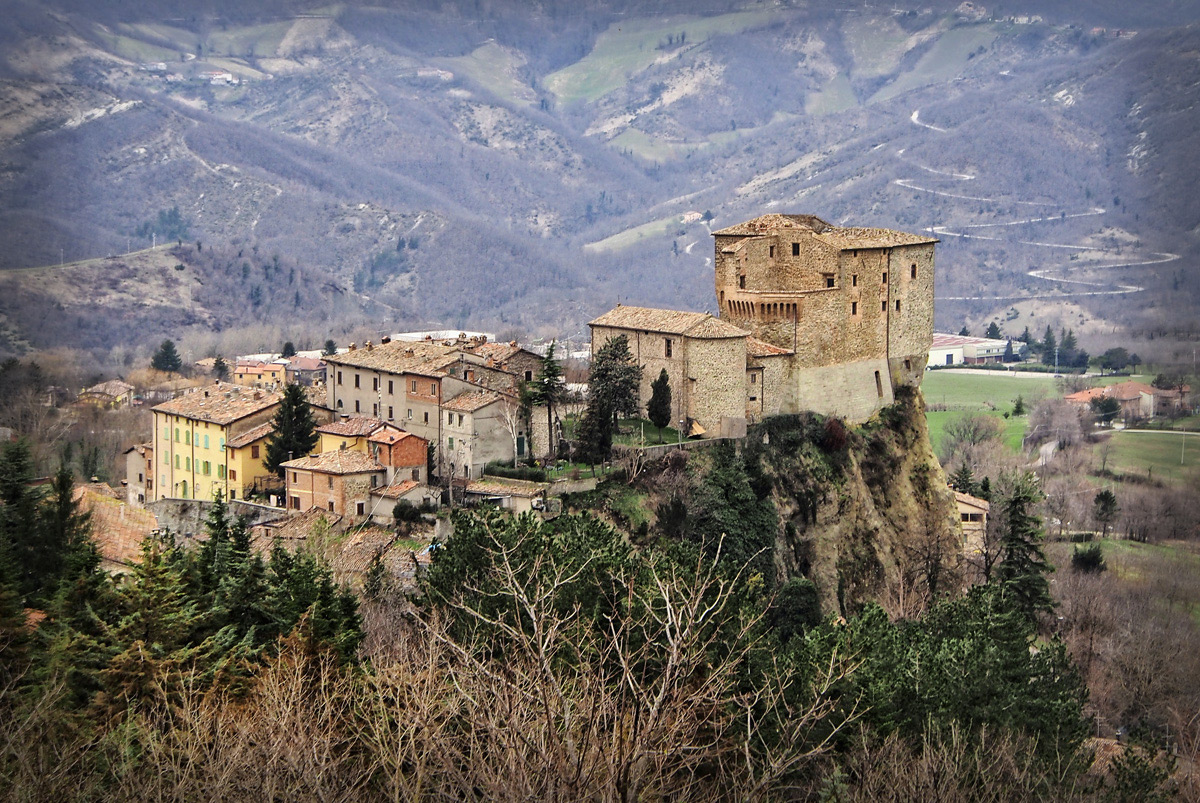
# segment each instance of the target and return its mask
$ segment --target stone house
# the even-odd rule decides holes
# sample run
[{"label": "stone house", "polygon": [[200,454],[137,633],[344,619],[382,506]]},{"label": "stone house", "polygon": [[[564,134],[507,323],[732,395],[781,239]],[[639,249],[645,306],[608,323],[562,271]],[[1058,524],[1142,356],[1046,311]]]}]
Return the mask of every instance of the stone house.
[{"label": "stone house", "polygon": [[124,482],[128,504],[140,506],[144,505],[149,495],[153,490],[154,478],[153,441],[128,447],[124,453],[126,464],[126,478]]},{"label": "stone house", "polygon": [[990,509],[990,503],[986,500],[962,492],[954,491],[964,539],[965,551],[969,554],[978,554],[983,550],[984,538],[986,533],[987,521]]},{"label": "stone house", "polygon": [[325,383],[326,365],[324,361],[318,358],[295,356],[290,359],[285,367],[285,377],[287,382],[298,384],[307,387]]},{"label": "stone house", "polygon": [[218,382],[198,389],[152,408],[154,419],[152,446],[157,476],[152,490],[148,489],[147,499],[180,498],[210,500],[218,492],[229,498],[231,486],[228,442],[269,422],[280,402],[280,394]]},{"label": "stone house", "polygon": [[385,469],[371,456],[362,452],[346,449],[312,455],[284,462],[286,507],[292,512],[304,512],[314,508],[347,517],[360,519],[371,515],[370,494],[372,490],[386,484]]},{"label": "stone house", "polygon": [[542,509],[550,484],[522,480],[493,477],[488,477],[468,482],[463,489],[466,504],[490,504],[518,514]]},{"label": "stone house", "polygon": [[[448,473],[452,461],[459,472],[464,464],[471,467],[473,477],[489,459],[511,459],[529,441],[530,435],[519,424],[515,436],[509,431],[507,414],[516,409],[516,396],[503,390],[519,386],[522,377],[498,366],[497,362],[519,369],[529,359],[510,345],[504,355],[488,351],[478,354],[457,345],[458,341],[439,342],[386,341],[376,346],[370,343],[330,358],[326,386],[329,407],[346,416],[368,416],[398,426],[435,444],[435,461],[439,475]],[[473,406],[485,397],[489,403],[481,407]],[[478,342],[466,345],[474,349],[486,344]]]},{"label": "stone house", "polygon": [[666,368],[672,391],[672,425],[677,427],[684,418],[690,423],[688,434],[739,435],[738,426],[744,428],[747,400],[747,348],[748,332],[706,313],[690,312],[619,305],[590,323],[594,355],[610,338],[625,335],[635,362],[642,367],[639,405],[643,411],[651,396],[651,385]]}]

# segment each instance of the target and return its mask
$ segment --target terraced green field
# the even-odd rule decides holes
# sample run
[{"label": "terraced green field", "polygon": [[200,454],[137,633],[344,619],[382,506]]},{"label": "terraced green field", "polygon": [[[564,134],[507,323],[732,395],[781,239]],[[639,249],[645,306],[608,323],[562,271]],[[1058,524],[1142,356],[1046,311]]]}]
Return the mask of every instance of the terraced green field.
[{"label": "terraced green field", "polygon": [[[1179,484],[1194,488],[1200,487],[1200,435],[1177,432],[1122,432],[1114,432],[1109,441],[1110,446],[1105,465],[1108,470],[1118,474],[1128,474],[1165,482]],[[1095,465],[1100,466],[1105,443],[1093,445],[1093,456]]]},{"label": "terraced green field", "polygon": [[628,229],[596,242],[585,245],[585,250],[596,252],[621,250],[633,246],[643,239],[649,237],[657,237],[668,233],[683,225],[681,216],[676,215],[647,223]]},{"label": "terraced green field", "polygon": [[869,102],[876,102],[890,99],[912,89],[953,80],[967,67],[971,53],[989,45],[995,40],[999,32],[993,24],[954,27],[938,38],[910,71],[902,73],[896,80],[885,86],[873,95]]},{"label": "terraced green field", "polygon": [[669,35],[676,37],[685,33],[685,44],[698,44],[717,34],[741,32],[766,23],[774,12],[763,10],[738,12],[703,18],[687,17],[625,20],[613,24],[598,38],[592,51],[579,61],[546,77],[544,85],[564,102],[580,100],[593,101],[625,84],[629,77],[647,68],[668,53],[658,47]]},{"label": "terraced green field", "polygon": [[515,78],[520,65],[510,52],[493,42],[488,42],[465,56],[447,59],[446,63],[451,70],[464,75],[499,97],[515,104],[532,105],[536,102],[536,96],[532,89]]}]

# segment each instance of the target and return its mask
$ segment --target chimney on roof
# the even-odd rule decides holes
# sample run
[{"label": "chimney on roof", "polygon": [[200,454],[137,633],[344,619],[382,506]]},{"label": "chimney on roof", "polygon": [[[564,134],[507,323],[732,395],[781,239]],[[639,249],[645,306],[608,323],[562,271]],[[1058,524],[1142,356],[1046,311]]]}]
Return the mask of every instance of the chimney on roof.
[{"label": "chimney on roof", "polygon": [[366,340],[365,345],[366,349],[369,351],[373,350],[373,344],[371,340]]},{"label": "chimney on roof", "polygon": [[516,340],[512,340],[509,342],[509,346],[514,348],[518,345]]},{"label": "chimney on roof", "polygon": [[390,343],[391,341],[391,337],[386,335],[382,337],[380,343],[381,345]]},{"label": "chimney on roof", "polygon": [[412,348],[407,348],[409,349],[405,349],[404,354],[405,356],[410,357],[414,356],[415,352]]},{"label": "chimney on roof", "polygon": [[480,335],[479,340],[480,344],[486,344],[488,341],[488,337],[485,335]]},{"label": "chimney on roof", "polygon": [[349,351],[353,352],[357,349],[356,343],[352,342],[349,345]]}]

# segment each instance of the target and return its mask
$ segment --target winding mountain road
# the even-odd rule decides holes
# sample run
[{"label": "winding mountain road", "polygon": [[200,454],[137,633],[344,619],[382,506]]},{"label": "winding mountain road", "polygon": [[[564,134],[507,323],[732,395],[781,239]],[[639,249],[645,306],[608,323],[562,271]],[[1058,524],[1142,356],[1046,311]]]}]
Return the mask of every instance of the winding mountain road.
[{"label": "winding mountain road", "polygon": [[[1140,292],[1145,288],[1139,285],[1074,278],[1069,278],[1069,273],[1081,271],[1115,271],[1161,264],[1179,259],[1181,255],[1165,252],[1151,252],[1145,257],[1132,260],[1106,262],[1090,261],[1077,264],[1035,268],[1026,272],[1029,277],[1060,285],[1054,291],[1042,293],[1026,293],[1002,295],[939,296],[939,300],[972,301],[1009,301],[1039,298],[1057,298],[1129,294]],[[1013,243],[1041,248],[1105,254],[1119,254],[1116,249],[1087,245],[1055,243],[1025,239],[1014,239],[969,231],[983,229],[1001,229],[1043,223],[1050,223],[1105,214],[1105,208],[1093,207],[1084,211],[1069,212],[1064,210],[1016,220],[948,226],[931,226],[924,230],[938,236]],[[927,193],[952,199],[993,203],[1007,203],[1030,207],[1057,208],[1056,203],[1005,199],[951,192],[923,185],[938,181],[959,182],[976,181],[976,175],[936,169],[919,163],[905,155],[905,149],[898,149],[895,156],[906,164],[932,175],[924,181],[914,178],[895,179],[893,183],[910,191]],[[910,120],[915,125],[937,133],[948,133],[947,129],[920,120],[919,109],[913,111]]]}]

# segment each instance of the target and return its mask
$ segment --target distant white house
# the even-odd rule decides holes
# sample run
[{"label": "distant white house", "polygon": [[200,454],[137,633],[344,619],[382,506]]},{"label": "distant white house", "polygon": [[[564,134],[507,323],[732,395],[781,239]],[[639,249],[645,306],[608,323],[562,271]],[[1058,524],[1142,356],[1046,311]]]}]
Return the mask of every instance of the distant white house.
[{"label": "distant white house", "polygon": [[[1008,346],[1009,340],[982,338],[934,332],[927,363],[929,367],[963,364],[997,363],[1002,361]],[[1023,342],[1013,341],[1014,354],[1022,356],[1026,347]]]}]

